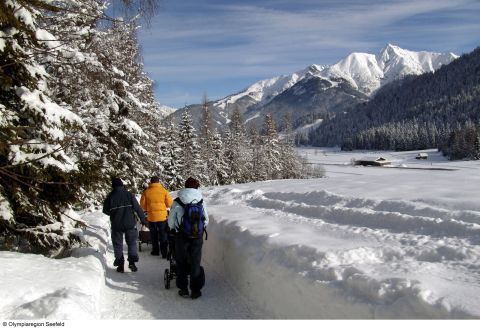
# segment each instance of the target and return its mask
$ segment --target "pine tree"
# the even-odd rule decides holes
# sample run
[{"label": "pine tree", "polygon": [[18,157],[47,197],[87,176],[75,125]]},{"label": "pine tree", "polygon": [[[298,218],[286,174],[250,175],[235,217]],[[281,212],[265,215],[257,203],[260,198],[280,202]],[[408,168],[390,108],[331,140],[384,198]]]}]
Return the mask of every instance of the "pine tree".
[{"label": "pine tree", "polygon": [[200,141],[201,153],[201,163],[203,178],[205,185],[214,184],[213,181],[218,182],[216,170],[214,162],[216,161],[213,148],[213,121],[211,115],[210,109],[208,107],[208,100],[205,94],[203,101],[202,108],[202,115],[200,123],[201,129]]},{"label": "pine tree", "polygon": [[193,126],[191,116],[188,111],[185,111],[182,117],[179,129],[179,145],[181,149],[180,165],[180,176],[184,178],[193,177],[199,178],[201,182],[205,179],[205,175],[201,171],[201,161],[199,153],[200,149],[194,127]]},{"label": "pine tree", "polygon": [[248,164],[248,160],[250,159],[248,141],[246,130],[239,108],[235,108],[232,113],[229,125],[229,129],[225,139],[225,155],[229,168],[228,176],[230,180],[230,183],[241,183],[249,181]]},{"label": "pine tree", "polygon": [[183,162],[181,159],[182,151],[179,145],[179,139],[176,127],[173,121],[168,121],[164,130],[164,137],[163,141],[159,143],[160,164],[159,171],[162,182],[171,190],[176,190],[181,189],[186,178],[182,177],[182,168]]},{"label": "pine tree", "polygon": [[36,55],[52,52],[57,45],[55,36],[40,28],[38,22],[42,10],[52,13],[60,12],[62,8],[54,6],[51,1],[38,0],[34,1],[12,0],[0,2],[0,84],[0,130],[2,138],[0,144],[0,243],[4,248],[50,255],[59,255],[79,242],[79,238],[75,233],[75,222],[67,215],[73,204],[77,199],[77,188],[70,182],[75,182],[78,175],[78,166],[74,159],[68,156],[65,151],[72,138],[70,132],[83,126],[82,120],[71,112],[69,107],[53,102],[49,94],[45,67],[40,64]]},{"label": "pine tree", "polygon": [[152,81],[145,75],[141,61],[136,33],[136,22],[115,21],[102,30],[98,29],[105,7],[94,0],[80,0],[66,3],[69,16],[45,16],[45,24],[52,33],[56,32],[69,42],[57,49],[57,56],[44,59],[48,64],[52,89],[57,100],[68,104],[84,120],[86,131],[76,135],[69,151],[77,156],[83,175],[82,182],[85,198],[95,202],[105,195],[110,188],[109,180],[111,176],[121,176],[136,192],[141,185],[160,165],[156,150],[160,120],[156,112],[156,103],[153,98]]},{"label": "pine tree", "polygon": [[228,164],[224,156],[225,152],[221,136],[215,128],[213,135],[212,146],[213,156],[213,160],[211,164],[212,168],[210,180],[210,185],[215,185],[228,184],[229,180],[228,173]]},{"label": "pine tree", "polygon": [[283,139],[285,143],[289,144],[293,144],[294,142],[294,135],[292,131],[292,117],[290,112],[286,112],[288,113],[285,113],[282,119],[282,124],[281,131],[283,134]]},{"label": "pine tree", "polygon": [[249,179],[252,181],[262,181],[268,179],[267,168],[268,161],[265,158],[263,139],[260,135],[256,127],[257,126],[251,126],[249,132],[250,146],[252,151],[250,160],[249,165],[249,171],[250,175]]},{"label": "pine tree", "polygon": [[280,145],[277,131],[275,122],[271,114],[267,114],[265,117],[263,129],[264,151],[267,162],[266,167],[268,179],[276,179],[281,177],[281,165]]},{"label": "pine tree", "polygon": [[472,156],[471,158],[475,160],[480,160],[480,130],[477,126],[475,140],[474,142]]}]

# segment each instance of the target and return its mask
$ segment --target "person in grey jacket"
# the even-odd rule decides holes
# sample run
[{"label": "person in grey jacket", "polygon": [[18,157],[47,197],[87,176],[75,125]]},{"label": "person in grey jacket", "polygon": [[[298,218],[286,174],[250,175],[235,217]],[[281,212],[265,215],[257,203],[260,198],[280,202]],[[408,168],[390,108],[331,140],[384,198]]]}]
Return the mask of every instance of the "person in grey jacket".
[{"label": "person in grey jacket", "polygon": [[[201,266],[201,259],[203,240],[203,235],[198,238],[193,238],[187,237],[183,234],[181,229],[184,213],[184,208],[178,201],[178,198],[182,204],[188,204],[193,202],[197,203],[203,200],[204,225],[207,226],[209,221],[206,203],[203,199],[201,191],[197,189],[201,186],[195,178],[188,178],[185,183],[185,189],[179,190],[177,199],[175,199],[172,205],[168,219],[168,225],[170,229],[176,231],[175,244],[175,257],[177,270],[176,284],[179,289],[179,295],[185,297],[190,296],[193,300],[201,296],[201,289],[203,288],[205,280],[205,275]],[[190,274],[190,284],[191,296],[188,290],[188,274]]]},{"label": "person in grey jacket", "polygon": [[120,178],[112,178],[112,186],[113,190],[109,194],[105,200],[103,206],[103,213],[110,216],[111,226],[111,236],[115,257],[114,266],[117,266],[117,272],[124,272],[123,238],[124,234],[128,248],[128,255],[129,267],[133,273],[138,270],[135,264],[139,259],[137,251],[137,243],[136,214],[142,223],[146,224],[144,212],[133,194],[126,190]]}]

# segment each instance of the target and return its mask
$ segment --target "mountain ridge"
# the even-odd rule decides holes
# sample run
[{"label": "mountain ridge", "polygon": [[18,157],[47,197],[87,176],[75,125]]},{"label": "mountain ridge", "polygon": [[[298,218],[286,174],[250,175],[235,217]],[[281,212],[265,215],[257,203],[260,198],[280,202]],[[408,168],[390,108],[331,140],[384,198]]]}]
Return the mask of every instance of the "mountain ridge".
[{"label": "mountain ridge", "polygon": [[[319,113],[328,112],[345,112],[353,108],[356,104],[364,102],[371,98],[380,87],[409,75],[417,75],[428,72],[433,72],[445,64],[459,57],[452,53],[441,53],[425,51],[410,51],[389,43],[376,54],[354,52],[332,65],[324,65],[312,64],[303,69],[288,75],[282,75],[258,81],[239,92],[231,94],[221,99],[207,103],[214,114],[216,124],[221,127],[229,122],[229,115],[235,108],[239,108],[249,125],[261,125],[264,113],[271,112],[278,123],[286,112],[294,114],[292,119],[302,124],[311,124],[308,119],[301,119],[311,117],[312,122],[317,120]],[[201,114],[201,105],[195,104],[178,110],[172,115],[177,122],[184,111],[190,111],[195,125],[198,127]]]}]

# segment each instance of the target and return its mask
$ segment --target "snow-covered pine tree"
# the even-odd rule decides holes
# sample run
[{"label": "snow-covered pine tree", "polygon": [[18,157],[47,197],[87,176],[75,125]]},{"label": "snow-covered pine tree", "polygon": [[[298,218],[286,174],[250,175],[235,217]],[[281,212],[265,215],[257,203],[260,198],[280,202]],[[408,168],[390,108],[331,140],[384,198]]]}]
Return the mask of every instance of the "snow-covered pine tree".
[{"label": "snow-covered pine tree", "polygon": [[265,117],[262,134],[263,138],[264,153],[266,161],[266,165],[267,177],[270,179],[277,179],[281,177],[281,167],[282,159],[280,153],[280,144],[277,131],[275,122],[272,115],[269,112]]},{"label": "snow-covered pine tree", "polygon": [[281,178],[285,179],[300,178],[302,175],[302,168],[303,170],[302,162],[298,154],[296,153],[294,143],[294,136],[292,132],[291,117],[290,113],[286,113],[283,119],[282,125],[283,131],[282,129],[283,135],[280,141],[279,149],[281,162],[280,164],[281,168]]},{"label": "snow-covered pine tree", "polygon": [[57,36],[61,43],[53,52],[39,56],[46,67],[48,74],[49,87],[53,98],[56,102],[69,106],[85,123],[84,130],[77,132],[67,150],[69,154],[75,155],[81,175],[77,183],[82,202],[88,204],[97,202],[109,191],[109,182],[104,170],[108,168],[108,134],[109,120],[108,111],[109,103],[105,100],[108,93],[103,81],[108,74],[98,59],[93,46],[95,42],[103,37],[103,33],[97,29],[106,8],[105,4],[95,0],[76,0],[59,3],[66,13],[59,15],[51,15],[43,13],[40,23],[53,35]]},{"label": "snow-covered pine tree", "polygon": [[153,98],[152,82],[143,71],[143,66],[140,60],[135,21],[129,22],[115,21],[102,30],[98,29],[105,9],[102,3],[95,0],[78,0],[64,4],[70,15],[45,17],[45,25],[69,42],[57,50],[57,57],[44,59],[48,63],[52,89],[58,101],[69,104],[84,121],[86,125],[86,132],[78,134],[72,145],[71,152],[77,156],[83,174],[82,187],[84,198],[92,202],[99,201],[110,188],[110,176],[120,176],[137,190],[158,166],[158,156],[156,152],[156,141],[158,133],[159,119],[156,113],[156,104]]},{"label": "snow-covered pine tree", "polygon": [[267,161],[265,158],[263,140],[258,131],[255,125],[249,128],[249,136],[251,152],[251,157],[249,163],[249,172],[251,181],[261,181],[269,179],[266,170],[267,166]]},{"label": "snow-covered pine tree", "polygon": [[188,111],[185,111],[182,118],[179,128],[179,144],[181,151],[179,159],[180,163],[180,177],[184,178],[193,177],[199,178],[201,182],[206,178],[201,171],[200,147],[198,143],[198,139],[193,125],[191,116]]},{"label": "snow-covered pine tree", "polygon": [[283,139],[286,143],[290,144],[294,144],[294,140],[295,140],[294,134],[292,130],[292,116],[290,112],[286,112],[283,117],[282,119],[281,130],[283,137],[282,141]]},{"label": "snow-covered pine tree", "polygon": [[204,182],[205,185],[215,184],[213,182],[218,182],[217,176],[217,172],[215,164],[215,157],[213,149],[213,142],[214,138],[213,134],[213,122],[210,110],[208,107],[208,100],[206,95],[204,95],[202,106],[202,116],[200,122],[200,139],[199,139],[201,150],[202,151],[200,156],[201,160],[200,165],[202,169],[201,172],[204,176],[200,179]]},{"label": "snow-covered pine tree", "polygon": [[213,160],[211,165],[212,169],[210,180],[210,185],[220,185],[229,183],[228,170],[228,164],[224,156],[225,152],[223,143],[221,135],[215,128],[213,134],[212,146]]},{"label": "snow-covered pine tree", "polygon": [[176,190],[181,189],[186,178],[182,177],[182,168],[183,162],[181,159],[182,153],[179,144],[179,139],[177,129],[173,121],[171,119],[165,123],[163,134],[163,139],[159,142],[160,166],[159,171],[161,180],[169,190]]},{"label": "snow-covered pine tree", "polygon": [[104,55],[105,62],[101,61],[104,67],[115,73],[111,88],[115,91],[119,106],[119,111],[115,118],[121,126],[119,134],[120,141],[124,140],[123,148],[120,159],[124,166],[123,177],[130,178],[133,187],[138,188],[157,170],[159,157],[156,145],[161,133],[159,132],[160,120],[156,107],[158,106],[154,100],[153,93],[153,82],[144,73],[141,61],[138,41],[136,35],[137,26],[136,21],[127,23],[116,23],[108,30],[106,36],[99,45],[105,50]]},{"label": "snow-covered pine tree", "polygon": [[478,126],[477,126],[476,130],[476,134],[473,147],[473,151],[471,157],[471,158],[475,160],[480,160],[480,130]]},{"label": "snow-covered pine tree", "polygon": [[232,111],[228,132],[225,137],[225,155],[229,168],[228,176],[230,180],[230,183],[241,183],[248,182],[250,177],[248,163],[250,158],[249,143],[244,122],[239,109],[237,107]]},{"label": "snow-covered pine tree", "polygon": [[43,10],[53,14],[63,11],[61,7],[54,6],[52,1],[42,0],[29,1],[23,0],[9,0],[0,2],[0,173],[0,244],[3,249],[15,250],[53,255],[59,255],[79,242],[79,238],[75,222],[68,215],[72,206],[78,199],[78,188],[71,183],[77,181],[78,169],[75,160],[68,156],[64,150],[73,138],[71,132],[75,127],[80,128],[83,124],[82,120],[72,112],[68,106],[53,102],[49,94],[46,70],[38,61],[38,54],[47,54],[53,52],[58,45],[56,37],[39,26],[38,21]]}]

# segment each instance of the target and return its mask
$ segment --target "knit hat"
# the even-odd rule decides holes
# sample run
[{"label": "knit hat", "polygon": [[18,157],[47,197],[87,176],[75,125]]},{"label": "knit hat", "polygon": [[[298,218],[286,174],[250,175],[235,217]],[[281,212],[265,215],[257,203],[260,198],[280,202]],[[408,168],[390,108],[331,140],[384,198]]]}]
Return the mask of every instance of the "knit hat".
[{"label": "knit hat", "polygon": [[191,177],[190,177],[186,180],[185,184],[185,188],[191,188],[198,189],[198,188],[200,185],[199,181]]},{"label": "knit hat", "polygon": [[150,182],[153,183],[159,183],[160,181],[159,177],[157,176],[152,176]]},{"label": "knit hat", "polygon": [[114,178],[112,178],[112,185],[113,189],[115,187],[123,186],[124,185],[121,179],[116,177]]}]

